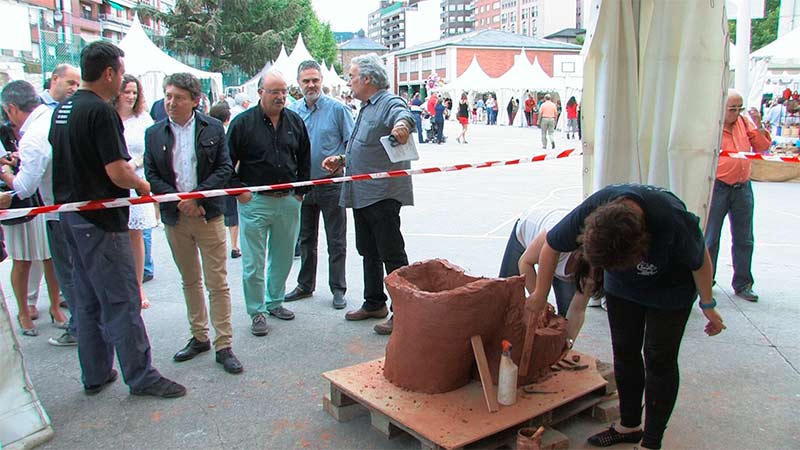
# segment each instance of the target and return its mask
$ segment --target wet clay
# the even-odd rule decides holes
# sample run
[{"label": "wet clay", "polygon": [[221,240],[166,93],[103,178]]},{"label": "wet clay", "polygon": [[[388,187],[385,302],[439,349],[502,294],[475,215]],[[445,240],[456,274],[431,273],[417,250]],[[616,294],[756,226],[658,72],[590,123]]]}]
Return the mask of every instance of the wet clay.
[{"label": "wet clay", "polygon": [[[463,269],[444,260],[434,259],[413,264],[394,271],[384,280],[392,300],[394,316],[394,327],[387,346],[384,370],[384,376],[395,385],[414,391],[426,393],[442,393],[460,388],[478,376],[469,337],[475,335],[482,337],[493,380],[497,383],[503,338],[513,343],[512,358],[519,365],[525,333],[524,276],[501,279],[477,277],[466,274]],[[548,373],[550,366],[559,360],[566,341],[566,320],[554,314],[551,306],[539,318],[528,375],[519,378],[518,385],[528,384]]]}]

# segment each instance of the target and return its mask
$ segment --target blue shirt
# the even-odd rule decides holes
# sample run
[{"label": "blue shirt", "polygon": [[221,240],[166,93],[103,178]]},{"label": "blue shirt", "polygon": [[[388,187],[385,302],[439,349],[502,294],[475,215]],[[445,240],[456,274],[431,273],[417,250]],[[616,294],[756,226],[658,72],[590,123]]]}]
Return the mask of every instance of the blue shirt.
[{"label": "blue shirt", "polygon": [[58,106],[59,102],[53,99],[49,92],[49,90],[45,90],[39,96],[42,101],[42,103],[49,107],[49,108],[54,109]]},{"label": "blue shirt", "polygon": [[316,179],[334,176],[322,168],[322,162],[326,157],[344,154],[347,142],[351,136],[354,126],[354,120],[350,109],[343,104],[327,96],[322,94],[310,109],[305,100],[297,101],[286,107],[299,115],[305,123],[311,144],[311,178]]}]

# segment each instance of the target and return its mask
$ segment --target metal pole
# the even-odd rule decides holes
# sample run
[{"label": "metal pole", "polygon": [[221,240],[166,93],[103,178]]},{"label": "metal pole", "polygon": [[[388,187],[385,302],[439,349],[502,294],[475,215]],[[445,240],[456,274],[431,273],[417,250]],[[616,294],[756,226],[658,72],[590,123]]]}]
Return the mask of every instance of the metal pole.
[{"label": "metal pole", "polygon": [[751,13],[749,0],[739,0],[738,4],[736,24],[736,30],[737,62],[736,67],[734,88],[741,94],[742,98],[747,100],[750,88],[749,83],[749,56],[751,44]]}]

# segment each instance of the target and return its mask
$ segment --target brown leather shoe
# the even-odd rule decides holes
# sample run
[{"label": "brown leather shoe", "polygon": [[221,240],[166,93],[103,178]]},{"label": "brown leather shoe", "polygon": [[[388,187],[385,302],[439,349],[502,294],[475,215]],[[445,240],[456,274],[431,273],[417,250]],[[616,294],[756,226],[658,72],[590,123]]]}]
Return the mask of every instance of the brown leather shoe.
[{"label": "brown leather shoe", "polygon": [[347,312],[345,316],[346,320],[353,321],[357,321],[364,320],[370,318],[385,318],[388,314],[388,308],[384,305],[383,307],[377,310],[373,311],[366,311],[363,307],[356,310]]},{"label": "brown leather shoe", "polygon": [[376,333],[380,335],[390,335],[393,330],[393,316],[386,321],[376,325],[373,328]]}]

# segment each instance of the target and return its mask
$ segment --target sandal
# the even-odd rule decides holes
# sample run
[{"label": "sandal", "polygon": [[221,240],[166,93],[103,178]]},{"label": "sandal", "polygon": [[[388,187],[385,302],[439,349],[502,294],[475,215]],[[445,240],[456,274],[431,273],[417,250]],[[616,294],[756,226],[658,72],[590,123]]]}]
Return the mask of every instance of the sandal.
[{"label": "sandal", "polygon": [[606,447],[620,443],[639,443],[642,438],[643,432],[639,430],[627,433],[621,433],[616,430],[613,423],[607,430],[605,430],[592,436],[587,439],[588,443],[594,446],[601,447]]},{"label": "sandal", "polygon": [[22,335],[29,336],[33,337],[38,336],[38,331],[34,325],[33,324],[31,328],[25,328],[22,324],[20,316],[17,316],[19,326],[20,326]]}]

